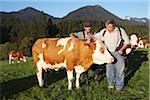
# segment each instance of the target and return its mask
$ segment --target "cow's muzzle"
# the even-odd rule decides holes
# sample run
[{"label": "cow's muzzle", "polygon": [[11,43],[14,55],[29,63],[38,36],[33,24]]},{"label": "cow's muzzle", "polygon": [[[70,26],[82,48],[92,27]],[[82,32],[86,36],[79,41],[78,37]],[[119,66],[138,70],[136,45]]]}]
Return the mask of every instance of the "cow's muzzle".
[{"label": "cow's muzzle", "polygon": [[110,64],[114,62],[115,61],[113,57],[109,59],[111,60],[108,61],[108,64]]}]

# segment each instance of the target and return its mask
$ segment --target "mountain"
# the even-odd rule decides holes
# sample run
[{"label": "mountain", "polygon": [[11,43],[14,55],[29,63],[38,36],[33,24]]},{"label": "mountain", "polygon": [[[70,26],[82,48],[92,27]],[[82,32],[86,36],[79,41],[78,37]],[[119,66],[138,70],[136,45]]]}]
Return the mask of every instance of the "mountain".
[{"label": "mountain", "polygon": [[78,20],[79,19],[80,19],[85,20],[83,19],[87,20],[91,20],[95,19],[96,20],[105,21],[105,20],[110,18],[118,21],[121,21],[121,19],[113,14],[109,12],[100,6],[98,5],[94,5],[96,6],[86,6],[78,9],[74,11],[69,13],[69,14],[62,18],[66,20],[71,19],[73,18]]},{"label": "mountain", "polygon": [[72,20],[70,19],[79,20],[95,20],[104,22],[108,19],[113,19],[117,22],[115,23],[130,25],[141,25],[146,24],[142,22],[138,22],[134,20],[124,20],[111,13],[99,5],[94,5],[96,6],[88,6],[82,7],[76,10],[69,13],[69,14],[62,18],[62,20]]},{"label": "mountain", "polygon": [[148,18],[132,18],[130,19],[138,22],[149,23],[150,21]]},{"label": "mountain", "polygon": [[[148,34],[149,30],[148,25],[150,23],[143,23],[147,20],[145,19],[141,19],[135,18],[130,20],[122,19],[113,14],[102,7],[98,5],[94,5],[96,6],[88,6],[82,7],[76,10],[71,12],[65,16],[61,18],[57,18],[47,14],[42,11],[40,11],[31,7],[28,7],[19,11],[13,12],[0,12],[0,30],[1,28],[0,35],[0,43],[11,42],[15,42],[22,41],[23,37],[28,36],[34,39],[36,39],[40,37],[63,37],[68,36],[70,32],[76,32],[80,30],[82,30],[82,22],[85,20],[90,20],[92,23],[93,27],[93,31],[97,32],[101,29],[100,28],[104,27],[104,22],[108,19],[114,19],[119,26],[123,26],[127,31],[129,34],[132,33],[138,33],[139,36],[142,36],[144,34]],[[46,18],[47,22],[45,24],[44,22]]]},{"label": "mountain", "polygon": [[8,16],[17,18],[25,21],[38,20],[40,18],[42,17],[40,16],[46,15],[46,19],[51,18],[53,20],[58,19],[54,17],[47,14],[42,11],[39,11],[31,7],[27,7],[27,8],[21,10],[17,12],[9,12],[11,13],[5,12],[0,12],[0,16]]},{"label": "mountain", "polygon": [[150,21],[150,19],[146,18],[138,18],[134,17],[134,18],[129,16],[125,16],[125,18],[123,19],[127,20],[134,21],[142,23],[147,23],[147,25]]},{"label": "mountain", "polygon": [[137,19],[131,20],[126,20],[122,19],[111,13],[102,7],[98,5],[94,5],[96,6],[88,6],[82,7],[76,10],[71,12],[62,18],[57,18],[47,14],[42,11],[37,10],[31,7],[28,7],[19,11],[15,12],[9,12],[11,13],[5,12],[0,12],[0,17],[6,18],[5,17],[5,16],[7,17],[11,17],[16,18],[27,21],[36,20],[37,20],[43,16],[44,15],[46,15],[46,19],[51,18],[49,19],[53,19],[51,20],[55,22],[60,22],[62,20],[82,20],[80,21],[87,20],[95,20],[99,22],[104,22],[108,19],[114,19],[117,23],[121,24],[130,25],[144,25],[146,24],[142,22],[146,19],[142,19],[142,21],[138,21],[140,20],[136,18]]}]

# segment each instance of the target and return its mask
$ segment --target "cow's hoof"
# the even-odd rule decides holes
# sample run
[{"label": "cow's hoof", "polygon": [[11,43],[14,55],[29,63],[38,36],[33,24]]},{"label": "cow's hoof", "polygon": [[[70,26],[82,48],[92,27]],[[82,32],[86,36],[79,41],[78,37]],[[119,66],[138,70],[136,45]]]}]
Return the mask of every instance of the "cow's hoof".
[{"label": "cow's hoof", "polygon": [[79,87],[75,87],[79,90],[81,88]]},{"label": "cow's hoof", "polygon": [[43,86],[39,86],[39,88],[47,88],[48,86],[44,84]]},{"label": "cow's hoof", "polygon": [[38,87],[42,88],[44,85],[45,84],[39,84]]},{"label": "cow's hoof", "polygon": [[40,86],[38,85],[39,88],[43,88],[43,86]]},{"label": "cow's hoof", "polygon": [[44,84],[42,85],[38,85],[41,89],[44,85]]},{"label": "cow's hoof", "polygon": [[43,88],[47,88],[48,87],[45,83],[43,86]]},{"label": "cow's hoof", "polygon": [[72,88],[68,88],[69,91],[72,91]]}]

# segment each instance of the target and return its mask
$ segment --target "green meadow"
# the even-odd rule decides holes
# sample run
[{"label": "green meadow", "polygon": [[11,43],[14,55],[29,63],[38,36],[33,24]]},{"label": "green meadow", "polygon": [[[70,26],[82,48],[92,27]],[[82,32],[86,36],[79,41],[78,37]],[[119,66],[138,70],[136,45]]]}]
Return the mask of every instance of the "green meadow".
[{"label": "green meadow", "polygon": [[0,94],[1,100],[8,100],[12,99],[21,100],[56,100],[54,99],[63,100],[148,100],[149,98],[149,59],[148,61],[149,55],[149,49],[138,49],[131,54],[127,57],[126,58],[125,79],[125,86],[122,91],[117,92],[115,91],[108,91],[107,88],[107,84],[105,72],[105,66],[104,69],[100,74],[98,78],[98,83],[93,80],[93,72],[91,71],[88,72],[89,78],[89,85],[85,84],[83,80],[83,76],[81,74],[80,80],[80,84],[81,88],[76,90],[75,85],[75,73],[74,75],[73,86],[73,90],[71,91],[70,92],[67,88],[67,82],[66,71],[65,69],[61,69],[58,71],[48,70],[50,71],[43,73],[46,85],[47,86],[43,88],[39,88],[37,84],[37,80],[35,75],[36,67],[33,61],[32,57],[28,57],[26,62],[17,63],[13,64],[8,64],[8,61],[4,60],[5,61],[0,61],[0,80],[1,84],[0,86],[1,92]]}]

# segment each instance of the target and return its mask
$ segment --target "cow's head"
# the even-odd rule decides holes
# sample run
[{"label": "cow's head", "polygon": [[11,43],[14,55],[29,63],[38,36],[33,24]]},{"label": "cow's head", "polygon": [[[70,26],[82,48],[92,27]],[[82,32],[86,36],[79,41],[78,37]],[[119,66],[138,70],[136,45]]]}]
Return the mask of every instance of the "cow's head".
[{"label": "cow's head", "polygon": [[88,44],[93,51],[92,58],[94,63],[97,64],[111,63],[115,60],[114,59],[109,52],[106,47],[101,40],[93,40],[95,41],[86,42],[84,43]]},{"label": "cow's head", "polygon": [[137,38],[136,34],[132,34],[130,37],[130,42],[133,47],[136,47],[138,44],[138,36]]}]

